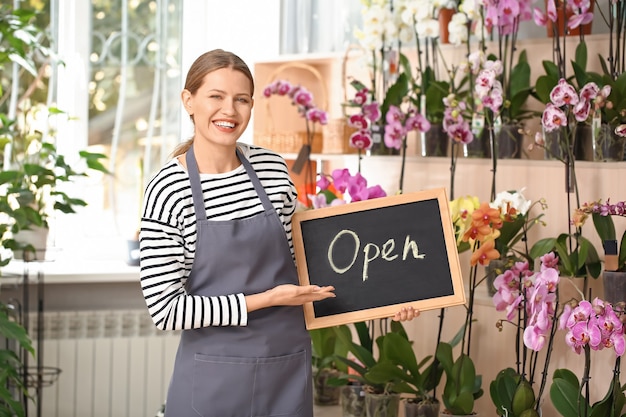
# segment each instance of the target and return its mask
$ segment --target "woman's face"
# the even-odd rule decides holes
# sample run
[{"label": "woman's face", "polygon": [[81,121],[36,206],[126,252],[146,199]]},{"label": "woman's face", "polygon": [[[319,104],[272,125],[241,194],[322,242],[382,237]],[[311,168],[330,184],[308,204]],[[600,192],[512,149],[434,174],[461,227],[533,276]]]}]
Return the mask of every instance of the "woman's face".
[{"label": "woman's face", "polygon": [[254,101],[251,95],[251,81],[241,72],[228,67],[209,72],[204,78],[203,83],[196,93],[192,95],[188,90],[183,90],[182,95],[183,104],[188,113],[193,117],[195,128],[195,138],[207,141],[217,145],[234,145],[246,128],[249,122]]}]

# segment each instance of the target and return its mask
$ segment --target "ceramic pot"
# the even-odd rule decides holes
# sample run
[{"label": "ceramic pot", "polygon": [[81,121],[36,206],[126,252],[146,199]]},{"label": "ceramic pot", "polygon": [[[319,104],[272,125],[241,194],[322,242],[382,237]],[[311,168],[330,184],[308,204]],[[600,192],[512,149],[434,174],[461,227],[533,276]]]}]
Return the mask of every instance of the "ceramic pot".
[{"label": "ceramic pot", "polygon": [[365,391],[365,417],[398,417],[399,411],[400,395],[395,393],[383,394],[378,394],[372,393]]},{"label": "ceramic pot", "polygon": [[335,386],[329,386],[327,383],[328,379],[340,375],[336,370],[328,369],[323,369],[314,376],[314,401],[316,405],[326,406],[327,405],[339,405],[340,391],[341,387]]},{"label": "ceramic pot", "polygon": [[429,401],[406,400],[404,403],[404,417],[435,417],[439,416],[440,408],[439,402]]},{"label": "ceramic pot", "polygon": [[49,229],[44,227],[34,227],[31,229],[25,230],[21,230],[13,237],[16,241],[22,244],[31,245],[34,250],[30,249],[20,250],[14,251],[13,256],[14,259],[28,261],[40,261],[45,260],[47,249],[47,242],[49,234]]},{"label": "ceramic pot", "polygon": [[614,271],[604,271],[602,277],[604,288],[604,300],[614,305],[620,302],[626,302],[626,272]]},{"label": "ceramic pot", "polygon": [[446,133],[443,129],[442,124],[432,124],[430,129],[426,132],[421,132],[421,155],[424,157],[438,157],[447,156],[448,144],[450,141]]},{"label": "ceramic pot", "polygon": [[342,417],[365,417],[365,392],[362,385],[358,384],[351,384],[341,387],[340,392],[340,404],[342,412]]}]

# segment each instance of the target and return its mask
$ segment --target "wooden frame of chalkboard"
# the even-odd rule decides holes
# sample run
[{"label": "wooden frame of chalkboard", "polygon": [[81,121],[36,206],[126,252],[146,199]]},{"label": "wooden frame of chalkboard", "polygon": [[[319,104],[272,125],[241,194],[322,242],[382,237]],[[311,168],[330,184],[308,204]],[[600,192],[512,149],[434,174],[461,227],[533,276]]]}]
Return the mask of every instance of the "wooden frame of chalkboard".
[{"label": "wooden frame of chalkboard", "polygon": [[298,212],[293,216],[292,233],[300,285],[334,285],[336,297],[304,305],[307,330],[392,316],[404,306],[412,306],[422,311],[462,304],[466,302],[455,237],[445,189],[441,188],[380,198],[335,206]]}]

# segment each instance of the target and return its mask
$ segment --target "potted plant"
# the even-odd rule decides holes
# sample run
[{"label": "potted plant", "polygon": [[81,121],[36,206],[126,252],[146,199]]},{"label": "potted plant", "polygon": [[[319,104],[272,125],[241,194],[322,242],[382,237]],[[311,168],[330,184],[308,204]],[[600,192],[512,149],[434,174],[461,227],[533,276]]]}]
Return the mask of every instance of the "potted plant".
[{"label": "potted plant", "polygon": [[626,202],[623,201],[613,204],[607,199],[606,203],[601,200],[587,203],[576,209],[573,215],[573,221],[576,226],[582,227],[591,214],[595,229],[602,242],[605,257],[604,260],[604,269],[602,274],[604,285],[604,294],[605,300],[614,304],[626,301],[626,230],[618,241],[615,226],[612,216],[622,217],[626,217]]},{"label": "potted plant", "polygon": [[[354,324],[359,342],[354,342],[351,335],[341,332],[336,332],[340,341],[345,345],[350,356],[337,356],[338,360],[344,362],[349,368],[347,373],[341,375],[336,379],[336,383],[346,385],[351,384],[357,387],[363,398],[363,403],[350,405],[357,407],[357,413],[348,413],[355,416],[364,416],[358,413],[359,406],[363,408],[367,417],[381,416],[392,417],[397,416],[400,399],[399,393],[393,391],[393,380],[381,380],[369,372],[378,363],[388,361],[388,355],[384,341],[389,332],[380,335],[375,339],[376,349],[370,331],[373,323],[358,322]],[[399,322],[391,321],[391,332],[404,332],[403,326]]]},{"label": "potted plant", "polygon": [[[528,260],[516,263],[495,278],[494,285],[497,291],[493,298],[493,302],[497,311],[506,311],[506,318],[497,321],[496,326],[501,331],[505,325],[512,325],[515,330],[512,349],[515,353],[515,364],[500,371],[490,385],[490,394],[498,415],[503,416],[508,415],[530,417],[537,417],[541,414],[542,398],[547,380],[549,364],[553,348],[559,313],[557,291],[559,279],[558,260],[552,252],[542,257],[539,271],[533,271]],[[545,354],[538,353],[545,349]]]},{"label": "potted plant", "polygon": [[[56,211],[64,213],[75,213],[77,208],[87,205],[84,200],[71,196],[64,190],[63,185],[88,174],[86,170],[75,168],[66,161],[65,156],[59,153],[53,133],[46,135],[35,126],[35,119],[42,114],[44,118],[62,113],[56,109],[40,105],[31,107],[20,114],[16,120],[8,120],[4,115],[0,115],[2,123],[0,142],[0,154],[8,163],[0,174],[0,184],[3,188],[0,194],[0,208],[9,218],[8,226],[14,237],[4,240],[4,247],[12,250],[17,258],[24,254],[24,259],[43,258],[36,252],[45,248],[50,216]],[[87,168],[103,172],[108,172],[100,160],[106,157],[102,154],[81,151],[80,156]],[[25,231],[37,232],[43,235],[40,242],[32,241],[22,233]]]},{"label": "potted plant", "polygon": [[[566,330],[565,343],[577,354],[584,353],[583,375],[580,381],[574,372],[565,368],[555,370],[550,391],[550,398],[556,410],[564,417],[593,416],[622,416],[626,401],[624,393],[626,386],[620,383],[620,360],[625,350],[624,331],[623,325],[624,315],[623,304],[615,306],[596,297],[593,301],[583,300],[573,307],[567,305],[560,320],[560,328]],[[590,372],[592,360],[592,353],[606,348],[611,349],[615,352],[614,368],[606,394],[598,401],[592,403],[590,389]]]},{"label": "potted plant", "polygon": [[476,374],[476,370],[473,361],[470,356],[465,353],[461,352],[458,357],[454,360],[452,344],[444,342],[440,342],[437,348],[436,359],[440,362],[446,376],[446,381],[441,397],[445,408],[440,415],[470,416],[474,414],[474,406],[475,400],[481,397],[483,393],[482,384],[482,376]]},{"label": "potted plant", "polygon": [[344,356],[348,353],[345,345],[339,342],[336,332],[340,332],[349,334],[350,330],[347,325],[336,326],[309,330],[312,343],[312,363],[314,372],[313,376],[314,380],[314,399],[317,405],[337,405],[339,402],[339,387],[328,382],[333,378],[339,376],[341,372],[347,372],[347,365],[341,361],[337,360],[337,356]]},{"label": "potted plant", "polygon": [[433,393],[440,381],[443,371],[431,355],[418,362],[414,348],[406,333],[402,331],[386,333],[383,338],[383,348],[386,353],[386,359],[373,365],[367,373],[367,377],[374,382],[383,383],[391,383],[391,391],[409,395],[405,399],[404,415],[408,417],[412,416],[435,417],[439,415],[439,402]]}]

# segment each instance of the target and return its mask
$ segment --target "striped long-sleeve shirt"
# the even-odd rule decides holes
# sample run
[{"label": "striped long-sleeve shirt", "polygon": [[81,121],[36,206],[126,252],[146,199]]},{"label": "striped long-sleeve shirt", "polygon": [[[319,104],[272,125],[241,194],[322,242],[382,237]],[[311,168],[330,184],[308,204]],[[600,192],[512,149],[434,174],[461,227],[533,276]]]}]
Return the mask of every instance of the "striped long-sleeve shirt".
[{"label": "striped long-sleeve shirt", "polygon": [[[185,289],[185,283],[190,273],[194,258],[196,238],[196,221],[190,184],[187,172],[177,159],[171,159],[150,181],[145,192],[140,234],[140,274],[142,291],[150,314],[156,326],[163,330],[176,330],[225,325],[247,325],[247,311],[243,291],[233,294],[216,294],[210,297],[188,294]],[[220,174],[200,174],[201,181],[208,220],[231,220],[248,218],[263,212],[263,206],[242,164],[233,171]],[[290,178],[284,159],[273,151],[245,144],[239,144],[244,155],[251,163],[282,222],[293,255],[293,247],[291,235],[291,218],[297,206],[296,190]]]}]

